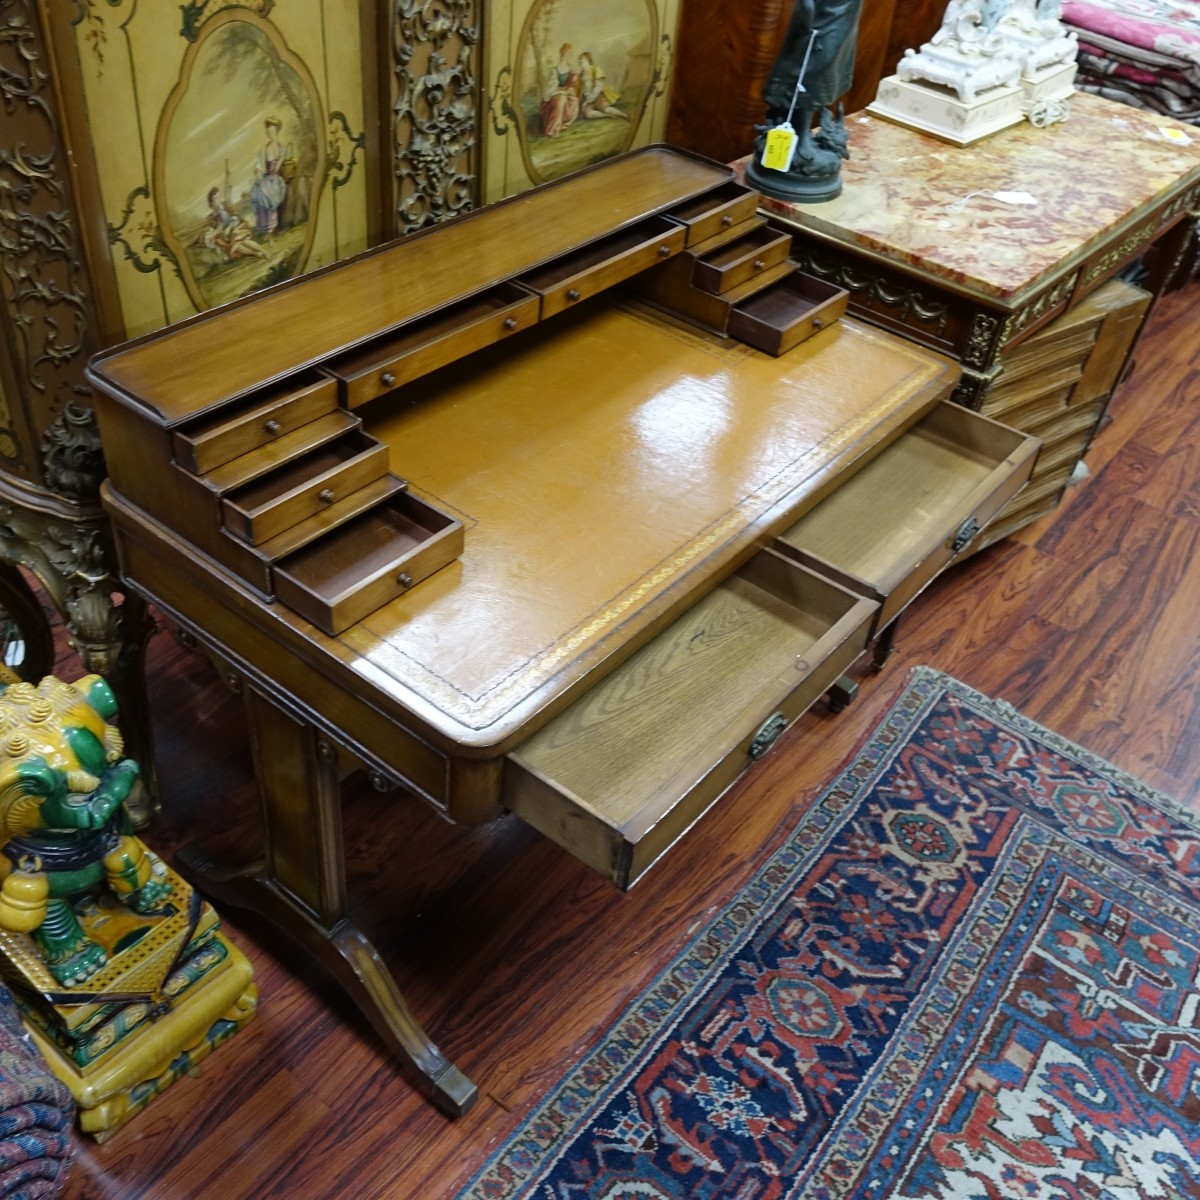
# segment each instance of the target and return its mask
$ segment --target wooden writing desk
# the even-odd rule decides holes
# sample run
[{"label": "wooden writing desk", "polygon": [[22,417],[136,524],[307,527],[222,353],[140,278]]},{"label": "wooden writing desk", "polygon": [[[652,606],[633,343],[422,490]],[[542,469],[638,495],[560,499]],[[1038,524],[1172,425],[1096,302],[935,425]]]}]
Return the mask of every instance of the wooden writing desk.
[{"label": "wooden writing desk", "polygon": [[[106,493],[127,580],[233,668],[244,692],[264,805],[267,859],[258,871],[224,880],[196,855],[189,862],[223,898],[254,906],[302,938],[334,972],[417,1079],[452,1114],[471,1103],[475,1089],[422,1033],[346,904],[337,789],[340,768],[362,763],[382,787],[401,785],[457,822],[482,823],[510,810],[627,888],[798,715],[830,688],[906,601],[962,549],[1029,473],[1037,443],[942,401],[958,377],[948,360],[850,320],[833,323],[779,356],[686,324],[618,289],[680,256],[702,260],[741,235],[757,246],[756,202],[718,165],[654,147],[108,353],[91,364],[112,474]],[[871,515],[838,514],[832,541],[823,514],[858,485]],[[388,517],[397,503],[421,505],[425,542],[416,519]],[[863,544],[859,566],[837,554]],[[387,463],[361,474],[380,446]],[[811,319],[801,306],[780,327]],[[280,509],[296,523],[276,531]]]}]

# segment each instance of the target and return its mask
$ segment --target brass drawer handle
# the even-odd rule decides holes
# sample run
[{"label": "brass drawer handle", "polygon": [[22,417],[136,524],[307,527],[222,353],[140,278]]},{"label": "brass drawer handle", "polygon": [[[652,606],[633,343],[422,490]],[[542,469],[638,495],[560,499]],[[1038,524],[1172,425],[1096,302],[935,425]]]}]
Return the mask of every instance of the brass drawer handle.
[{"label": "brass drawer handle", "polygon": [[318,500],[325,504],[329,504],[334,501],[335,495],[333,489],[327,487],[321,490],[317,495]]},{"label": "brass drawer handle", "polygon": [[787,727],[788,721],[782,712],[776,712],[761,726],[752,739],[749,749],[750,758],[758,759],[764,756],[772,747]]},{"label": "brass drawer handle", "polygon": [[577,301],[581,298],[581,294],[579,290],[572,288],[567,291],[566,296],[567,300],[572,302]]},{"label": "brass drawer handle", "polygon": [[395,375],[391,372],[385,372],[381,375],[380,380],[381,384],[386,387],[390,387],[394,386],[396,379]]},{"label": "brass drawer handle", "polygon": [[951,547],[953,553],[958,554],[972,542],[980,531],[981,524],[976,516],[972,515],[963,522],[953,539]]},{"label": "brass drawer handle", "polygon": [[518,320],[514,317],[510,316],[503,321],[503,328],[510,331],[516,329],[518,325]]},{"label": "brass drawer handle", "polygon": [[281,429],[281,424],[277,419],[271,418],[266,421],[263,426],[264,431],[269,435],[273,437],[279,433]]},{"label": "brass drawer handle", "polygon": [[752,264],[755,271],[762,271],[766,265],[764,260],[760,259],[755,259]]}]

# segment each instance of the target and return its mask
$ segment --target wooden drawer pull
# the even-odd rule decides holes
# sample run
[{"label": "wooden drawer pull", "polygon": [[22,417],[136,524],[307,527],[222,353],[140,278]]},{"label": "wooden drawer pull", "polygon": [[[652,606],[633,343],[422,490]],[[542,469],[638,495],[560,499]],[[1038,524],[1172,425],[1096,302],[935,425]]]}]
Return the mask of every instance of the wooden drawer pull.
[{"label": "wooden drawer pull", "polygon": [[282,427],[280,422],[276,418],[271,418],[266,421],[263,426],[264,431],[269,435],[273,437],[280,432]]},{"label": "wooden drawer pull", "polygon": [[326,505],[334,502],[335,494],[332,488],[323,488],[318,494],[317,499]]}]

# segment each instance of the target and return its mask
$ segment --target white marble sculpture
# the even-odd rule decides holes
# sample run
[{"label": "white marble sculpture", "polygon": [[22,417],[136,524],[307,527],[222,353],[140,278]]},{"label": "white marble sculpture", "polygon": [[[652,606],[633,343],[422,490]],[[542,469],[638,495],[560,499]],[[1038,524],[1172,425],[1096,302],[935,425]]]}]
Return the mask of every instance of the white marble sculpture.
[{"label": "white marble sculpture", "polygon": [[1060,0],[950,0],[940,28],[920,50],[907,50],[894,75],[881,81],[871,112],[934,134],[959,145],[968,145],[1027,118],[1039,125],[1063,118],[1073,86],[1077,41],[1060,22]]}]

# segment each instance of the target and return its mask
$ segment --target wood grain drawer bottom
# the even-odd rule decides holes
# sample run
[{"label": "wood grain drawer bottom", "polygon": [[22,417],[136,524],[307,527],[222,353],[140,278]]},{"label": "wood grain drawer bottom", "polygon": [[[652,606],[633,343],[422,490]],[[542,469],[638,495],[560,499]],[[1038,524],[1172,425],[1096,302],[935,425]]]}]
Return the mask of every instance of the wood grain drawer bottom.
[{"label": "wood grain drawer bottom", "polygon": [[815,702],[863,651],[875,606],[772,552],[764,550],[508,757],[505,769],[505,805],[565,849],[627,889],[716,801],[753,760],[751,749],[756,733],[776,714],[779,729]]},{"label": "wood grain drawer bottom", "polygon": [[1019,490],[1030,476],[1040,445],[1039,441],[949,402],[942,402],[777,539],[774,546],[782,553],[880,603],[877,630],[887,625],[933,578],[974,541],[974,536]]}]

